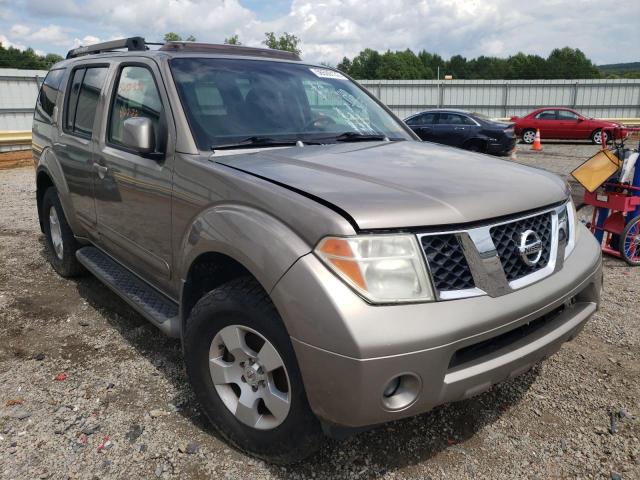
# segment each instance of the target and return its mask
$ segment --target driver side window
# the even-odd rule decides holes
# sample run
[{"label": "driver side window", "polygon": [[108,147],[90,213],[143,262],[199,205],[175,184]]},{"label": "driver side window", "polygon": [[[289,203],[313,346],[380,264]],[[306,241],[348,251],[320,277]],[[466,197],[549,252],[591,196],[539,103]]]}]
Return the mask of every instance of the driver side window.
[{"label": "driver side window", "polygon": [[123,137],[123,126],[126,119],[136,117],[146,117],[152,121],[156,142],[156,150],[164,149],[162,118],[163,112],[162,102],[151,71],[147,67],[137,66],[125,66],[120,71],[115,94],[112,101],[108,131],[108,139],[111,143],[124,146]]}]

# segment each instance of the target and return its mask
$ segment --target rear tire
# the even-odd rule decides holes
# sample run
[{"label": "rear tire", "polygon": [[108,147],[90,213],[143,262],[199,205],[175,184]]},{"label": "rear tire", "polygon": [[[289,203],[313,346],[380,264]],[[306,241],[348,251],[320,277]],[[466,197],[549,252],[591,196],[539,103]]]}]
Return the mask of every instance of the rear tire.
[{"label": "rear tire", "polygon": [[533,129],[524,129],[522,133],[522,141],[526,144],[531,144],[533,143],[535,139],[536,131]]},{"label": "rear tire", "polygon": [[[211,291],[198,301],[189,317],[184,338],[184,352],[187,373],[202,410],[219,433],[231,444],[240,450],[267,461],[279,464],[289,464],[302,460],[318,449],[323,439],[320,423],[310,409],[292,344],[280,317],[266,292],[253,278],[241,276]],[[283,406],[273,399],[274,390],[279,400],[286,399],[289,405]],[[271,350],[270,361],[264,361],[264,350]],[[257,386],[253,370],[259,375]],[[274,370],[268,363],[278,365]]]},{"label": "rear tire", "polygon": [[484,142],[483,142],[479,140],[471,140],[465,145],[465,149],[469,151],[480,153],[485,153],[486,149]]},{"label": "rear tire", "polygon": [[62,277],[68,278],[77,276],[85,272],[84,268],[77,260],[75,254],[80,245],[75,238],[69,226],[63,210],[55,187],[49,187],[44,194],[41,207],[48,259],[55,271]]}]

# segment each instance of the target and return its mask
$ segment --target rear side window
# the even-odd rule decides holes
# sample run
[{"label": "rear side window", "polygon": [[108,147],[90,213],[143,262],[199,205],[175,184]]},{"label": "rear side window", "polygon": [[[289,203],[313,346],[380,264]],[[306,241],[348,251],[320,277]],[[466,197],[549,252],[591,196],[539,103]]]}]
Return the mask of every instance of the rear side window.
[{"label": "rear side window", "polygon": [[435,119],[435,113],[424,113],[426,114],[421,114],[414,117],[410,119],[407,123],[409,125],[426,125],[433,124]]},{"label": "rear side window", "polygon": [[554,110],[549,110],[538,113],[535,118],[541,120],[556,120],[556,111]]},{"label": "rear side window", "polygon": [[56,105],[57,97],[61,81],[64,73],[64,69],[57,69],[55,70],[51,70],[46,76],[39,93],[35,111],[35,115],[36,119],[45,122],[51,123],[54,109]]},{"label": "rear side window", "polygon": [[97,108],[99,97],[104,84],[108,68],[106,67],[93,67],[89,68],[75,69],[71,82],[65,117],[65,130],[85,136],[91,136]]},{"label": "rear side window", "polygon": [[[139,66],[124,66],[120,73],[114,98],[111,107],[108,139],[111,143],[123,145],[123,129],[124,121],[133,117],[146,117],[151,119],[156,137],[156,146],[161,147],[160,137],[162,130],[161,122],[162,116],[162,102],[151,71],[145,67]],[[219,108],[219,98],[209,86],[196,94],[207,98],[207,109]]]},{"label": "rear side window", "polygon": [[466,118],[461,115],[449,113],[440,113],[438,124],[442,124],[461,125],[466,124],[465,119]]}]

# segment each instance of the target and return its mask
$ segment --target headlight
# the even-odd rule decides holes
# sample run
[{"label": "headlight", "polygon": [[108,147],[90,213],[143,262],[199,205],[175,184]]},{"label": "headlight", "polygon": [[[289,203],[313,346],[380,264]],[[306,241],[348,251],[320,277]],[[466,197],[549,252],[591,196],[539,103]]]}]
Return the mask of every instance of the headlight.
[{"label": "headlight", "polygon": [[416,237],[412,235],[364,235],[355,237],[326,237],[317,246],[314,253],[343,280],[367,300],[374,303],[424,302],[434,300],[434,293]]},{"label": "headlight", "polygon": [[568,233],[568,237],[565,248],[565,258],[567,258],[574,248],[580,231],[579,226],[579,222],[576,209],[574,204],[572,198],[570,198],[566,206],[566,210],[567,222],[569,231]]}]

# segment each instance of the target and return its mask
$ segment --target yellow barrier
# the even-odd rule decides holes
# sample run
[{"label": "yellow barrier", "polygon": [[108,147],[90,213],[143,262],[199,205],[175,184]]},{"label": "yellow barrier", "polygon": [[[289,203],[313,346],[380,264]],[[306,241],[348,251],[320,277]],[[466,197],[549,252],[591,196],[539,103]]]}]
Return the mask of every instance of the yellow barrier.
[{"label": "yellow barrier", "polygon": [[16,145],[31,144],[31,131],[5,131],[0,133],[0,145]]}]

